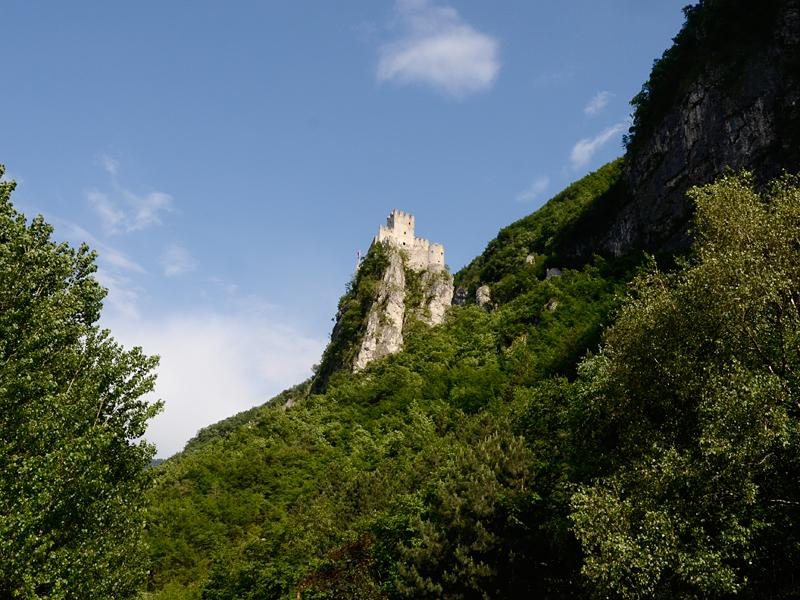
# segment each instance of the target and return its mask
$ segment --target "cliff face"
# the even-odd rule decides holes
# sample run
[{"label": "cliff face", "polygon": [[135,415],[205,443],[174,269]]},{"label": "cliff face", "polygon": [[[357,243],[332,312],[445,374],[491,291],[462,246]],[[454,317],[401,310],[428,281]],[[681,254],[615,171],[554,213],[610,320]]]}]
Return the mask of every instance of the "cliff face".
[{"label": "cliff face", "polygon": [[377,291],[377,296],[368,313],[366,329],[352,369],[356,371],[361,370],[370,362],[378,358],[400,351],[403,345],[403,326],[405,315],[406,282],[403,258],[399,252],[388,248],[389,262]]},{"label": "cliff face", "polygon": [[453,280],[444,263],[444,246],[415,237],[415,221],[414,216],[395,209],[388,217],[386,226],[381,226],[367,256],[358,269],[347,293],[342,297],[331,338],[311,387],[312,394],[325,391],[331,375],[340,370],[360,371],[375,360],[400,351],[404,343],[404,329],[412,319],[433,326],[442,323],[447,309],[451,305],[454,289]]},{"label": "cliff face", "polygon": [[[589,250],[612,256],[622,255],[638,248],[653,250],[672,250],[687,245],[690,240],[687,229],[691,210],[685,194],[690,187],[711,182],[729,168],[734,170],[747,169],[754,173],[757,183],[763,183],[784,171],[797,172],[800,168],[800,0],[767,0],[763,3],[737,3],[730,0],[702,2],[693,22],[691,13],[684,31],[676,40],[676,46],[665,55],[673,64],[655,65],[651,80],[667,69],[680,73],[683,78],[663,83],[660,95],[649,100],[652,105],[660,101],[667,109],[650,109],[658,114],[644,130],[638,131],[628,148],[623,175],[630,199],[613,211],[607,222],[590,241],[584,240],[578,255]],[[736,12],[737,22],[745,28],[738,33],[710,32],[721,14]]]},{"label": "cliff face", "polygon": [[[415,263],[411,262],[407,253],[393,244],[384,241],[384,250],[388,257],[388,265],[377,288],[375,300],[370,307],[366,321],[366,326],[353,367],[353,371],[358,371],[374,360],[401,351],[404,342],[403,328],[409,319],[419,319],[431,327],[443,322],[446,310],[451,305],[454,290],[453,277],[446,270],[430,266],[420,271]],[[414,280],[414,289],[412,289],[410,280]]]}]

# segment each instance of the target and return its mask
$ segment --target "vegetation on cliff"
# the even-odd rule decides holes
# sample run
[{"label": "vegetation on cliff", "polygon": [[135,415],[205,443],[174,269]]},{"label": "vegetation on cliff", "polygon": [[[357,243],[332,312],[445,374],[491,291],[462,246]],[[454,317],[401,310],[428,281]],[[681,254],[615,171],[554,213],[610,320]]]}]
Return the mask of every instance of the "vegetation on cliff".
[{"label": "vegetation on cliff", "polygon": [[340,299],[335,320],[335,327],[331,335],[331,341],[327,347],[317,368],[312,384],[312,391],[320,392],[325,389],[331,376],[342,369],[349,369],[354,362],[358,351],[360,342],[366,329],[366,317],[374,301],[378,286],[389,262],[389,258],[382,244],[373,244],[348,285],[346,292]]},{"label": "vegetation on cliff", "polygon": [[[694,245],[688,254],[652,257],[636,251],[615,259],[594,256],[588,243],[632,197],[623,180],[624,157],[572,184],[535,213],[505,228],[455,279],[470,295],[483,284],[491,288],[491,311],[472,304],[451,307],[443,324],[430,328],[418,317],[403,321],[403,351],[373,361],[356,374],[351,367],[390,258],[381,244],[374,245],[339,302],[336,326],[313,381],[297,385],[269,402],[201,430],[182,452],[147,472],[150,448],[133,442],[154,410],[138,397],[152,385],[153,359],[119,349],[95,324],[103,293],[92,277],[93,256],[49,242],[50,229],[40,219],[28,224],[9,207],[9,184],[0,184],[2,217],[0,271],[8,283],[0,293],[2,434],[0,512],[0,597],[129,597],[149,567],[144,598],[155,599],[494,598],[540,596],[548,598],[788,598],[800,595],[796,573],[800,540],[800,177],[785,176],[758,190],[750,174],[731,175],[692,191]],[[715,60],[735,75],[738,49],[764,43],[778,4],[706,0],[686,9],[687,22],[636,98],[629,147],[649,134],[705,60]],[[405,268],[405,310],[418,308],[425,294],[424,275]],[[148,561],[142,558],[143,494],[149,506]],[[149,472],[157,484],[145,492]]]}]

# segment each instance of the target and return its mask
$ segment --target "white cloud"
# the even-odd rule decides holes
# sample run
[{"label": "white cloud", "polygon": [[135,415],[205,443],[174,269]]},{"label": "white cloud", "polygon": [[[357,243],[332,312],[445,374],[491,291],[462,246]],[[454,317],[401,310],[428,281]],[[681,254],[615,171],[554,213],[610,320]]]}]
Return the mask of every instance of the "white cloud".
[{"label": "white cloud", "polygon": [[106,234],[131,233],[162,223],[161,218],[162,213],[173,211],[173,199],[171,195],[160,191],[155,191],[142,195],[137,194],[121,185],[117,179],[120,165],[118,161],[108,156],[102,155],[98,162],[111,177],[113,190],[111,193],[92,190],[87,193],[87,201],[100,219]]},{"label": "white cloud", "polygon": [[277,324],[277,318],[246,311],[228,315],[201,311],[188,314],[171,315],[155,320],[134,320],[123,317],[108,324],[115,338],[127,347],[139,344],[146,353],[161,355],[157,385],[153,398],[165,400],[165,410],[152,421],[145,438],[158,446],[158,456],[167,457],[178,451],[201,428],[264,402],[282,390],[303,380],[311,374],[310,366],[319,360],[325,341],[307,337],[289,326]]},{"label": "white cloud", "polygon": [[93,234],[77,224],[53,216],[48,220],[58,227],[58,232],[77,245],[85,242],[98,253],[98,262],[114,269],[142,274],[146,273],[145,269],[122,252],[97,239]]},{"label": "white cloud", "polygon": [[584,108],[584,113],[589,116],[593,117],[603,111],[613,96],[613,94],[607,91],[600,91],[588,102]]},{"label": "white cloud", "polygon": [[549,177],[545,176],[540,176],[535,179],[527,189],[517,195],[517,201],[522,202],[530,202],[534,200],[542,194],[548,189],[550,181]]},{"label": "white cloud", "polygon": [[112,176],[116,176],[118,172],[120,164],[119,161],[110,156],[106,155],[101,155],[98,160],[100,165],[108,174]]},{"label": "white cloud", "polygon": [[100,218],[104,228],[110,232],[117,232],[124,224],[127,220],[127,215],[110,200],[107,194],[92,190],[87,193],[87,199],[90,205]]},{"label": "white cloud", "polygon": [[68,241],[75,247],[83,243],[88,244],[92,250],[96,251],[98,256],[97,260],[98,268],[96,277],[100,284],[109,291],[104,301],[105,310],[110,311],[119,316],[130,319],[138,318],[140,314],[138,306],[142,295],[142,289],[132,281],[131,277],[148,273],[142,266],[117,249],[101,241],[91,233],[76,223],[52,216],[47,218],[55,227],[57,236]]},{"label": "white cloud", "polygon": [[112,312],[119,318],[130,320],[135,320],[140,318],[139,304],[141,299],[141,289],[132,282],[129,278],[111,270],[100,267],[96,273],[96,278],[101,285],[109,291],[104,300],[104,309]]},{"label": "white cloud", "polygon": [[578,141],[572,149],[570,156],[570,161],[573,169],[578,169],[588,164],[594,154],[604,145],[613,138],[623,132],[626,126],[625,121],[611,126],[592,138],[585,138]]},{"label": "white cloud", "polygon": [[109,234],[128,233],[138,231],[162,223],[160,215],[164,212],[171,212],[173,208],[173,197],[163,192],[155,191],[141,196],[119,186],[115,186],[116,192],[113,199],[109,194],[93,190],[87,193],[87,200],[100,219],[104,229]]},{"label": "white cloud", "polygon": [[165,276],[169,277],[181,275],[195,270],[197,266],[197,262],[185,247],[175,244],[170,244],[164,251],[159,259]]},{"label": "white cloud", "polygon": [[171,212],[173,209],[173,197],[165,192],[155,191],[147,194],[143,196],[139,196],[127,190],[121,190],[130,208],[130,215],[127,221],[127,231],[137,231],[155,225],[160,225],[162,222],[160,217],[162,212]]},{"label": "white cloud", "polygon": [[459,97],[489,89],[496,79],[500,68],[498,43],[495,38],[477,31],[464,21],[454,8],[447,6],[437,6],[426,0],[397,0],[396,9],[404,33],[400,38],[382,46],[377,71],[377,79],[381,82],[391,81],[399,84],[422,84],[453,97]]}]

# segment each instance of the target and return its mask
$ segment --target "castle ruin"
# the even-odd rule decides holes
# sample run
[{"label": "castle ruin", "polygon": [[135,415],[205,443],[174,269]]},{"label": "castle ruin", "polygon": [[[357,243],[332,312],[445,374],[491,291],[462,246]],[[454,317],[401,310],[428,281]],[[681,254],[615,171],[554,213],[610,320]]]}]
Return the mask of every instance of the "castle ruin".
[{"label": "castle ruin", "polygon": [[431,270],[443,270],[445,266],[444,257],[444,245],[437,243],[432,243],[425,239],[415,237],[415,217],[409,213],[394,209],[387,218],[386,226],[380,226],[378,235],[373,239],[373,244],[386,242],[399,249],[403,250],[407,257],[408,266],[416,271]]}]

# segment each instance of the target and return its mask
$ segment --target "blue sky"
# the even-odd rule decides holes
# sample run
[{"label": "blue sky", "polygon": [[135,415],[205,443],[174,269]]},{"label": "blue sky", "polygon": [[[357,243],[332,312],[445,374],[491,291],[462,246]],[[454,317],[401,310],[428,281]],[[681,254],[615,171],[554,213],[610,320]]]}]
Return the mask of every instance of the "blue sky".
[{"label": "blue sky", "polygon": [[445,244],[447,262],[454,272],[480,253],[499,228],[531,212],[572,181],[621,154],[621,140],[630,112],[629,101],[680,27],[685,0],[465,1],[402,0],[335,2],[37,2],[4,2],[2,125],[0,160],[19,185],[13,200],[28,216],[41,212],[56,227],[56,238],[89,243],[99,251],[100,278],[110,291],[103,320],[120,341],[162,355],[158,393],[168,404],[148,433],[163,457],[174,453],[200,427],[261,402],[307,376],[326,343],[338,299],[352,273],[357,249],[364,251],[388,212],[396,207],[417,215],[417,234]]}]

